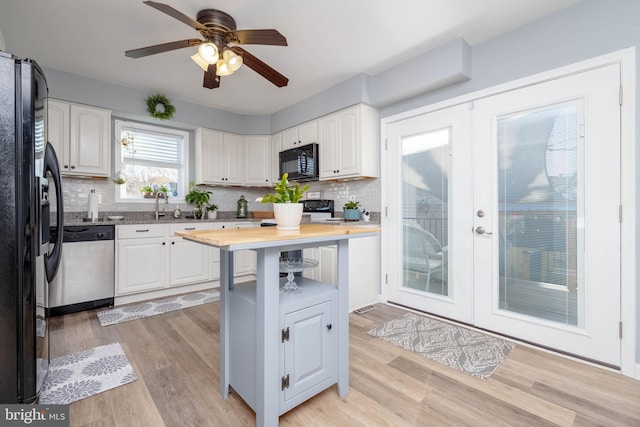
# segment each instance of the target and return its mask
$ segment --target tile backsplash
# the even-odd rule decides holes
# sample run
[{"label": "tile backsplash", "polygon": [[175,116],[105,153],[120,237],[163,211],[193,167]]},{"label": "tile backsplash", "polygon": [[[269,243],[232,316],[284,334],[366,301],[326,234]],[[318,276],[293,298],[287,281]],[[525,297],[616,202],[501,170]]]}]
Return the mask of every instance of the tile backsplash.
[{"label": "tile backsplash", "polygon": [[[99,211],[153,211],[155,200],[151,199],[142,200],[138,203],[115,203],[116,184],[109,180],[101,180],[74,178],[63,178],[62,182],[65,212],[86,212],[88,208],[88,195],[93,188],[98,195],[99,205]],[[320,198],[335,200],[335,211],[342,211],[343,204],[353,196],[363,208],[371,212],[380,212],[380,179],[374,179],[360,180],[333,182],[310,182],[310,191],[320,191]],[[260,210],[271,210],[271,204],[262,204],[255,199],[273,191],[273,187],[207,187],[213,192],[212,201],[219,206],[220,211],[236,211],[237,201],[242,194],[249,202],[249,211]],[[165,209],[171,211],[178,205],[184,210],[189,209],[189,205],[182,203],[173,203],[170,198]],[[159,202],[164,205],[163,201]]]}]

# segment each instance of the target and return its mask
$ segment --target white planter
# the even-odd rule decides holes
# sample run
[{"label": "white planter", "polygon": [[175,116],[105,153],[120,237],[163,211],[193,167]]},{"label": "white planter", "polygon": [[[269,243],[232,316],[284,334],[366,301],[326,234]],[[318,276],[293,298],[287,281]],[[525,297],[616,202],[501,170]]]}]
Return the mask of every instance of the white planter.
[{"label": "white planter", "polygon": [[274,214],[276,221],[278,230],[289,231],[299,230],[303,212],[303,205],[300,203],[273,203],[274,210]]},{"label": "white planter", "polygon": [[208,219],[217,219],[217,211],[208,211]]}]

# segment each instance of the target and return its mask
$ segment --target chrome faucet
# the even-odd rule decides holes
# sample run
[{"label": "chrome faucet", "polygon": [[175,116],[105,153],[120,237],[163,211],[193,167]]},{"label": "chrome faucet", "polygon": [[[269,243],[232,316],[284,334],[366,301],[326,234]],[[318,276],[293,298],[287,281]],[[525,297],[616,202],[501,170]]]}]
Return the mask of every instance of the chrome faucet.
[{"label": "chrome faucet", "polygon": [[155,195],[155,219],[158,220],[160,216],[165,216],[164,207],[162,212],[159,212],[159,205],[158,198],[161,193],[164,197],[165,201],[165,205],[168,204],[168,200],[167,193],[165,192],[157,191]]}]

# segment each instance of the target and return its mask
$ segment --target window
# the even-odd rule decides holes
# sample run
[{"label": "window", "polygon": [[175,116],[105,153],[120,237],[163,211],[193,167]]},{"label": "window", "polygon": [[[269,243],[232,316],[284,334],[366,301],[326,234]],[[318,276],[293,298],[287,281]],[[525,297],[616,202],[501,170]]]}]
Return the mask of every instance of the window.
[{"label": "window", "polygon": [[188,153],[189,137],[189,132],[138,123],[134,123],[126,121],[116,121],[115,126],[116,144],[116,172],[125,182],[116,189],[116,202],[139,202],[144,200],[143,187],[148,186],[155,191],[167,188],[169,197],[182,201],[187,190]]}]

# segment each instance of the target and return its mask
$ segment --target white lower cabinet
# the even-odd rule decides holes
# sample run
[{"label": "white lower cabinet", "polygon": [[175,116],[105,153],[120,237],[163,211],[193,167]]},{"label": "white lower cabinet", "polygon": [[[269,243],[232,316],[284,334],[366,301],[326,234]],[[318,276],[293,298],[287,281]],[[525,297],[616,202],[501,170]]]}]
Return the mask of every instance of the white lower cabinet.
[{"label": "white lower cabinet", "polygon": [[[239,228],[260,226],[256,223],[246,222],[240,223],[212,222],[204,223],[191,222],[187,223],[120,225],[116,227],[116,304],[121,304],[158,297],[216,287],[220,278],[220,249],[193,242],[174,236],[174,232],[188,230],[202,230],[217,228]],[[255,251],[248,250],[235,252],[234,275],[238,283],[254,280],[257,268],[257,257]]]},{"label": "white lower cabinet", "polygon": [[166,244],[164,236],[155,238],[144,238],[121,241],[117,243],[116,280],[116,294],[120,295],[123,294],[140,292],[162,288],[165,286],[166,282],[165,266],[166,262]]},{"label": "white lower cabinet", "polygon": [[336,263],[337,257],[337,246],[322,246],[322,247],[303,249],[303,257],[319,261],[318,266],[312,269],[306,270],[303,273],[304,276],[327,283],[334,284],[337,282],[337,267]]},{"label": "white lower cabinet", "polygon": [[154,225],[142,224],[135,225],[116,226],[116,295],[141,292],[163,288],[167,282],[166,267],[167,252],[166,248],[165,225]]},{"label": "white lower cabinet", "polygon": [[152,224],[124,225],[116,227],[116,296],[120,296],[164,289],[180,286],[214,281],[212,264],[213,252],[211,247],[185,240],[179,237],[174,237],[174,232],[184,230],[209,229],[210,224],[198,224]]},{"label": "white lower cabinet", "polygon": [[[252,279],[254,279],[257,271],[257,253],[252,250],[234,251],[234,277],[248,276]],[[260,227],[257,223],[244,222],[242,223],[236,223],[230,226],[234,228],[249,228]]]},{"label": "white lower cabinet", "polygon": [[[380,279],[380,240],[378,236],[349,239],[349,312],[367,305],[377,303],[379,299]],[[322,246],[322,247],[303,249],[303,257],[320,261],[317,267],[303,272],[303,276],[334,285],[337,281],[337,246]]]},{"label": "white lower cabinet", "polygon": [[[280,393],[279,406],[279,414],[284,413],[337,382],[338,330],[332,325],[337,325],[337,290],[334,286],[306,278],[295,279],[302,289],[302,293],[290,295],[281,294],[279,315],[281,331],[280,337],[280,388],[272,391]],[[230,339],[229,349],[230,371],[230,385],[252,409],[256,410],[256,284],[244,284],[233,288],[229,293]]]},{"label": "white lower cabinet", "polygon": [[212,248],[202,244],[192,242],[179,237],[172,237],[176,231],[209,229],[209,225],[191,225],[178,224],[169,226],[170,246],[169,262],[170,278],[169,282],[171,286],[202,282],[212,280],[211,267]]}]

